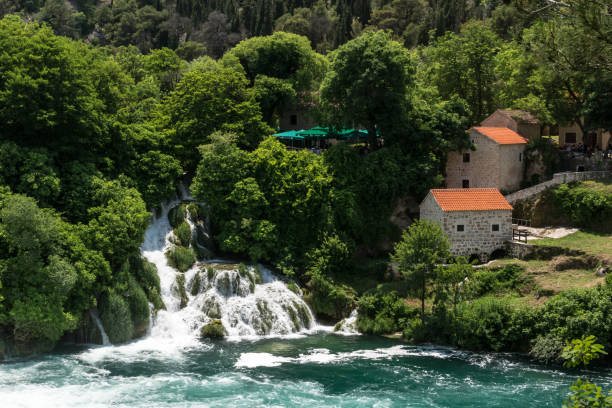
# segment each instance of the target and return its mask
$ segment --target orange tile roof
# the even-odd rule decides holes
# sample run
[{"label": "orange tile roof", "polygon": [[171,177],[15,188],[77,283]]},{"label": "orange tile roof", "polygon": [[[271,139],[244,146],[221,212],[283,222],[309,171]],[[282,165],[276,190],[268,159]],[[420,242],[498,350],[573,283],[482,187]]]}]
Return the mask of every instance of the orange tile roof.
[{"label": "orange tile roof", "polygon": [[473,127],[474,131],[475,130],[499,144],[525,144],[529,140],[521,136],[517,133],[510,129],[505,127]]},{"label": "orange tile roof", "polygon": [[431,189],[430,191],[443,211],[475,211],[498,210],[512,210],[513,208],[496,188],[467,188],[465,189]]}]

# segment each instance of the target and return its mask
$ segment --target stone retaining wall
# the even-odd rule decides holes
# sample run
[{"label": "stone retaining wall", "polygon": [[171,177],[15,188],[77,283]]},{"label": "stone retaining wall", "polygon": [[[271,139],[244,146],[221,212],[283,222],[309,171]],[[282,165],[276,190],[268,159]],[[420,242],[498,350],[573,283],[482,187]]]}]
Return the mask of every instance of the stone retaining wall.
[{"label": "stone retaining wall", "polygon": [[553,186],[567,183],[575,181],[580,181],[600,179],[610,177],[612,177],[612,172],[608,171],[588,171],[584,172],[566,172],[554,174],[552,179],[525,189],[516,192],[505,196],[506,200],[511,204],[517,201],[528,199]]}]

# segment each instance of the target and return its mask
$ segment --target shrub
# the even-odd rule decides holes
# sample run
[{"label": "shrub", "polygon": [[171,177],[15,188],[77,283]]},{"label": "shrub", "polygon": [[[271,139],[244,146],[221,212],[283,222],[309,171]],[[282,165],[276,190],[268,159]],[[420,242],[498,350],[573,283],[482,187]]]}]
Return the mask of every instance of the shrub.
[{"label": "shrub", "polygon": [[209,322],[209,323],[202,327],[200,334],[202,338],[206,338],[219,339],[225,337],[226,332],[220,319],[216,319]]},{"label": "shrub", "polygon": [[360,332],[371,334],[380,334],[396,332],[401,330],[409,319],[417,314],[417,310],[406,305],[403,299],[398,296],[396,292],[362,296],[358,302],[359,312],[357,320],[357,326]]},{"label": "shrub", "polygon": [[128,289],[126,294],[127,302],[128,300],[135,335],[139,336],[144,334],[150,323],[149,318],[149,312],[150,314],[148,299],[143,289],[131,275],[128,284]]},{"label": "shrub", "polygon": [[194,278],[190,292],[192,296],[196,296],[199,292],[201,283],[200,273],[197,273]]},{"label": "shrub", "polygon": [[168,214],[168,218],[171,226],[175,229],[179,224],[185,220],[186,214],[186,205],[184,204],[179,204],[171,209]]},{"label": "shrub", "polygon": [[122,297],[111,289],[110,292],[103,296],[99,308],[100,319],[111,343],[115,344],[125,342],[132,338],[134,331],[130,309],[128,302]]},{"label": "shrub", "polygon": [[355,308],[355,298],[356,294],[353,289],[345,285],[336,285],[330,280],[318,273],[314,273],[311,277],[310,284],[310,290],[305,297],[306,301],[310,303],[314,311],[332,318],[339,319],[347,316]]},{"label": "shrub", "polygon": [[604,347],[609,348],[612,344],[612,292],[609,286],[601,285],[595,288],[566,291],[549,299],[541,311],[541,315],[536,324],[537,333],[541,334],[552,333],[566,342],[584,335],[595,335]]},{"label": "shrub", "polygon": [[181,309],[188,305],[188,298],[185,287],[185,278],[184,274],[177,274],[176,278],[176,282],[175,290],[176,294],[180,297],[180,307]]},{"label": "shrub", "polygon": [[188,270],[192,267],[196,260],[196,256],[192,249],[187,248],[179,246],[175,246],[165,253],[169,264],[169,265],[178,270],[184,272]]},{"label": "shrub", "polygon": [[456,324],[456,342],[458,346],[478,350],[526,350],[525,342],[529,340],[535,316],[530,310],[524,309],[514,310],[506,301],[488,297],[475,300],[470,303],[463,303],[459,309]]},{"label": "shrub", "polygon": [[138,256],[133,256],[130,260],[131,269],[145,292],[149,301],[154,305],[155,310],[166,309],[160,294],[161,290],[160,286],[160,282],[156,266],[152,263]]},{"label": "shrub", "polygon": [[191,242],[192,235],[191,230],[189,225],[186,221],[182,221],[174,230],[174,234],[177,240],[176,244],[187,248],[190,246]]},{"label": "shrub", "polygon": [[547,334],[538,336],[534,341],[529,353],[533,357],[547,364],[561,361],[560,357],[566,342],[558,336],[548,332]]},{"label": "shrub", "polygon": [[602,231],[608,232],[612,230],[612,193],[603,189],[601,190],[592,188],[586,183],[561,184],[555,191],[555,198],[558,204],[569,217],[572,224],[577,226],[591,228]]},{"label": "shrub", "polygon": [[500,268],[481,268],[476,271],[469,286],[469,295],[473,298],[479,297],[488,294],[515,292],[521,295],[521,288],[530,282],[523,276],[524,267],[516,264],[510,264]]}]

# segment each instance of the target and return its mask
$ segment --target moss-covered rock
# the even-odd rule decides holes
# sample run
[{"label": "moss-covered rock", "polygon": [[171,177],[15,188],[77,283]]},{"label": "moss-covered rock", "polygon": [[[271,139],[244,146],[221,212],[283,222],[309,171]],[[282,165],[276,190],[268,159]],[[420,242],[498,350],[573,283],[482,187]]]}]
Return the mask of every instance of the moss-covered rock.
[{"label": "moss-covered rock", "polygon": [[145,292],[149,302],[151,302],[156,310],[166,309],[160,294],[161,290],[160,286],[160,282],[156,266],[139,256],[133,256],[130,261],[131,270],[136,277],[140,285]]},{"label": "moss-covered rock", "polygon": [[214,256],[213,252],[211,251],[207,248],[195,243],[195,244],[193,248],[197,257],[197,259],[212,259]]},{"label": "moss-covered rock", "polygon": [[200,332],[201,337],[204,338],[220,339],[226,336],[226,331],[220,319],[216,319],[211,321],[207,324],[203,326]]},{"label": "moss-covered rock", "polygon": [[175,228],[182,222],[186,219],[186,204],[179,204],[171,209],[168,214],[168,218],[171,226]]},{"label": "moss-covered rock", "polygon": [[201,282],[200,273],[196,273],[196,275],[195,275],[191,286],[191,290],[190,292],[192,296],[196,296],[199,293],[200,289]]},{"label": "moss-covered rock", "polygon": [[208,210],[204,205],[193,202],[192,202],[187,205],[187,211],[188,211],[191,218],[191,219],[198,220],[204,220],[207,216],[209,211]]},{"label": "moss-covered rock", "polygon": [[188,305],[188,297],[185,288],[185,276],[182,274],[177,274],[176,278],[175,293],[179,296],[180,300],[180,307],[181,309]]},{"label": "moss-covered rock", "polygon": [[100,319],[111,343],[116,344],[124,342],[132,339],[134,332],[134,328],[129,303],[121,296],[112,290],[103,297],[99,305],[99,309]]},{"label": "moss-covered rock", "polygon": [[202,311],[208,315],[212,319],[219,319],[222,317],[221,312],[221,307],[219,303],[215,297],[210,297],[205,300],[202,309]]},{"label": "moss-covered rock", "polygon": [[144,335],[150,323],[149,315],[150,313],[148,300],[144,291],[138,283],[132,276],[128,283],[128,289],[126,296],[130,309],[131,316],[134,329],[133,337],[139,337]]},{"label": "moss-covered rock", "polygon": [[196,256],[192,249],[187,248],[179,246],[175,246],[166,252],[166,257],[170,266],[182,272],[189,270],[194,264],[196,260]]},{"label": "moss-covered rock", "polygon": [[189,225],[186,221],[182,221],[175,229],[174,227],[175,243],[176,245],[186,247],[186,248],[190,247],[192,239],[192,235],[191,230]]}]

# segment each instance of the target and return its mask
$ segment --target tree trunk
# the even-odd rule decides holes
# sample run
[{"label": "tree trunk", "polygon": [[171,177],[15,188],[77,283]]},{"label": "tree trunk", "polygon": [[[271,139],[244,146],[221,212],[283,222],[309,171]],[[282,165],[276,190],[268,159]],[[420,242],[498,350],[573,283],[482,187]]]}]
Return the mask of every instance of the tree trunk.
[{"label": "tree trunk", "polygon": [[375,150],[377,148],[376,129],[375,125],[372,124],[367,127],[368,135],[368,143],[371,150]]}]

